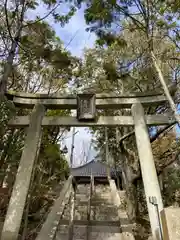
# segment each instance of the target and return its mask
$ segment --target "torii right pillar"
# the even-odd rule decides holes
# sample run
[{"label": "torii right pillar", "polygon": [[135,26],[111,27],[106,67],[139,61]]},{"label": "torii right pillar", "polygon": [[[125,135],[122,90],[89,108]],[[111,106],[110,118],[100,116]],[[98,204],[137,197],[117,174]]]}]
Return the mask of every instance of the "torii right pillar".
[{"label": "torii right pillar", "polygon": [[150,204],[149,198],[153,196],[154,198],[155,196],[157,201],[159,212],[160,213],[163,209],[163,205],[161,193],[157,175],[153,156],[152,151],[151,145],[149,137],[148,130],[146,125],[146,121],[142,104],[139,102],[132,105],[132,114],[134,121],[135,131],[136,141],[140,163],[141,170],[142,176],[145,192],[148,210],[152,234],[154,240],[159,240],[160,238],[160,229],[158,216],[156,207],[151,203]]}]

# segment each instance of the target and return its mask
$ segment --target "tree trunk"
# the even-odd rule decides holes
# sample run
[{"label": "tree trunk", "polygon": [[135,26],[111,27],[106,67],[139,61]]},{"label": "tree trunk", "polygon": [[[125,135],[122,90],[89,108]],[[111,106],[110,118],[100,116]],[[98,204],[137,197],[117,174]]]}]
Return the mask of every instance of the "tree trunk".
[{"label": "tree trunk", "polygon": [[2,145],[3,149],[2,151],[1,149],[0,162],[0,169],[1,169],[3,165],[8,154],[8,151],[12,143],[15,131],[13,128],[9,133],[7,137],[6,144],[5,143],[3,147]]},{"label": "tree trunk", "polygon": [[128,217],[131,222],[135,222],[136,218],[137,210],[137,202],[136,191],[137,191],[135,183],[132,182],[132,179],[130,175],[127,170],[128,166],[122,168],[124,169],[123,172],[124,172],[123,177],[123,181],[126,193],[127,209],[127,211]]},{"label": "tree trunk", "polygon": [[136,218],[137,210],[137,206],[136,187],[136,183],[133,183],[133,179],[134,173],[133,175],[131,167],[128,164],[128,158],[127,154],[128,154],[125,149],[123,145],[121,143],[121,157],[123,161],[122,168],[123,175],[122,173],[123,179],[123,183],[126,191],[127,201],[127,212],[129,219],[131,222],[135,222]]},{"label": "tree trunk", "polygon": [[137,202],[136,193],[137,189],[135,185],[131,182],[129,182],[126,188],[127,198],[127,211],[128,217],[131,222],[135,222],[135,221],[137,217]]},{"label": "tree trunk", "polygon": [[173,111],[175,118],[177,121],[180,126],[180,117],[177,111],[176,106],[171,96],[167,85],[163,76],[162,72],[158,63],[158,61],[153,52],[152,50],[151,52],[151,56],[154,67],[158,75],[158,77],[164,90],[164,92],[170,105],[172,111]]},{"label": "tree trunk", "polygon": [[9,54],[7,58],[7,61],[4,67],[4,71],[0,84],[0,94],[4,95],[5,91],[6,93],[7,87],[8,79],[11,73],[12,69],[13,62],[15,55],[16,50],[18,43],[18,41],[17,40],[13,40]]}]

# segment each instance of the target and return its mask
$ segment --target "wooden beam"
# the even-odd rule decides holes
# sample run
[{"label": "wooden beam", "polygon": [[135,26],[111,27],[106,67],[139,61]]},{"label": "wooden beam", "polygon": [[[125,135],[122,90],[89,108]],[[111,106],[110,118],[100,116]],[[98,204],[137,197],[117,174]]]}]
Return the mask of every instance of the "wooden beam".
[{"label": "wooden beam", "polygon": [[[50,240],[54,239],[55,234],[61,217],[65,206],[65,202],[68,202],[69,197],[70,198],[72,187],[72,181],[73,177],[71,175],[65,183],[59,197],[58,198],[55,202],[44,223],[36,239],[37,240]],[[69,225],[69,220],[68,223],[67,225]]]},{"label": "wooden beam", "polygon": [[41,125],[42,119],[45,113],[45,109],[43,105],[36,105],[29,119],[29,127],[27,130],[27,135],[19,166],[12,192],[5,220],[2,232],[1,240],[11,240],[9,239],[15,240],[17,239],[21,223],[22,217],[27,196],[34,164],[37,158],[40,146],[41,140]]},{"label": "wooden beam", "polygon": [[[96,108],[99,109],[113,109],[126,108],[130,108],[131,106],[139,101],[145,106],[153,105],[157,105],[165,103],[167,101],[165,97],[162,95],[158,95],[156,96],[142,96],[138,97],[124,96],[114,96],[100,97],[96,96]],[[40,98],[42,97],[37,98],[33,97],[31,98],[14,96],[12,99],[14,103],[17,107],[28,108],[33,108],[34,105],[38,103],[42,104],[48,108],[51,109],[77,109],[77,102],[76,98],[70,97],[69,96],[62,98],[50,98],[52,97],[46,98]]]},{"label": "wooden beam", "polygon": [[[100,116],[96,121],[90,122],[85,122],[79,121],[74,117],[57,117],[52,116],[48,117],[44,117],[42,121],[42,125],[43,127],[52,126],[60,126],[64,127],[69,126],[82,127],[87,126],[109,126],[107,127],[114,126],[133,126],[134,124],[133,117],[131,116],[110,116],[106,117],[104,116]],[[175,122],[175,118],[166,115],[162,115],[158,114],[160,115],[148,115],[144,118],[146,118],[146,124],[150,126],[163,125],[167,125],[172,123]],[[9,126],[14,127],[25,127],[29,125],[30,121],[29,116],[18,116],[9,121]]]}]

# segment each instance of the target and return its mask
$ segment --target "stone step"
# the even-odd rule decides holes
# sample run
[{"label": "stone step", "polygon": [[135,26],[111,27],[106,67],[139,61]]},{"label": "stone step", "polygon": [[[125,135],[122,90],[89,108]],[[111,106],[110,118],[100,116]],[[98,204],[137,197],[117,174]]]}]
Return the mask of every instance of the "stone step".
[{"label": "stone step", "polygon": [[[97,200],[99,199],[92,199],[91,202],[91,206],[95,205],[98,206],[102,206],[100,205],[107,206],[105,205],[109,206],[112,206],[112,203],[110,202],[105,201],[101,199]],[[83,205],[87,205],[88,203],[88,199],[83,200],[85,199],[76,199],[76,204],[78,204],[82,206]]]},{"label": "stone step", "polygon": [[[118,240],[122,239],[120,237],[121,229],[122,231],[123,232],[127,232],[131,233],[132,229],[132,226],[128,225],[124,225],[120,227],[122,228],[119,227],[118,223],[117,223],[114,225],[109,224],[110,222],[107,224],[107,222],[102,224],[106,224],[106,225],[98,225],[99,223],[98,221],[94,221],[93,226],[92,224],[88,226],[86,222],[86,224],[80,225],[80,222],[78,222],[78,225],[74,225],[73,230],[73,240],[83,240],[87,239],[87,233],[89,236],[88,240],[96,240],[103,239],[114,240]],[[68,225],[61,225],[56,235],[56,240],[68,240]],[[65,223],[64,221],[60,223]]]},{"label": "stone step", "polygon": [[[91,202],[91,206],[95,206],[104,208],[105,207],[110,208],[110,207],[114,208],[118,208],[116,206],[111,203],[113,202],[109,202],[101,200],[93,200],[92,198]],[[79,199],[77,200],[76,198],[76,205],[83,206],[87,206],[88,204],[88,200]]]},{"label": "stone step", "polygon": [[[106,194],[93,194],[91,195],[93,199],[94,198],[107,199],[108,199],[112,198],[111,197],[110,193]],[[85,193],[87,194],[82,193],[84,194],[80,193],[76,193],[76,198],[79,198],[84,197],[82,198],[86,197],[89,197],[89,192]]]},{"label": "stone step", "polygon": [[[100,202],[109,203],[113,204],[113,200],[112,199],[108,197],[108,198],[94,197],[91,198],[92,202]],[[85,200],[86,200],[86,199],[85,198]]]},{"label": "stone step", "polygon": [[85,240],[88,233],[89,238],[87,239],[93,240],[97,240],[102,239],[107,240],[105,239],[119,240],[120,234],[120,229],[116,227],[115,227],[116,229],[114,231],[114,227],[109,228],[109,230],[106,226],[106,229],[101,227],[96,227],[96,226],[88,228],[88,232],[87,231],[87,227],[86,227],[79,226],[74,228],[74,240],[77,239]]},{"label": "stone step", "polygon": [[85,194],[85,195],[89,193],[90,193],[90,188],[88,187],[84,189],[78,189],[77,187],[76,193],[79,194]]},{"label": "stone step", "polygon": [[102,198],[111,198],[111,192],[107,192],[105,193],[94,193],[93,196],[94,196],[97,197],[95,196]]},{"label": "stone step", "polygon": [[112,199],[108,197],[108,198],[92,197],[91,200],[92,202],[96,202],[98,204],[102,203],[101,202],[105,204],[113,204],[113,200]]},{"label": "stone step", "polygon": [[[88,239],[91,240],[96,240],[103,239],[108,240],[106,239],[117,240],[121,239],[119,238],[113,238],[116,237],[120,237],[120,229],[116,227],[115,228],[117,229],[115,229],[111,227],[107,232],[107,226],[106,229],[99,228],[95,227],[95,228],[84,226],[74,226],[73,231],[73,240],[86,240],[88,234]],[[68,240],[68,229],[67,232],[57,232],[56,236],[56,240]]]},{"label": "stone step", "polygon": [[[118,220],[118,209],[117,207],[110,204],[106,205],[108,204],[97,205],[96,203],[93,204],[92,202],[91,207],[91,216],[94,216],[90,218],[96,218],[99,220],[104,220],[108,219],[113,220]],[[74,219],[78,220],[82,220],[82,219],[86,220],[87,218],[87,206],[86,202],[77,203],[76,201],[75,206],[75,210]],[[69,209],[67,208],[66,208],[63,215],[63,219],[69,219],[70,213]],[[124,213],[122,213],[122,218],[126,217],[128,216]],[[94,217],[95,216],[97,217]]]},{"label": "stone step", "polygon": [[[118,227],[120,226],[120,222],[119,220],[115,221],[111,221],[105,220],[105,221],[89,220],[91,221],[85,220],[74,220],[74,225],[83,226],[88,226],[86,225],[93,226],[100,226],[107,227],[105,226],[110,227]],[[127,220],[125,219],[121,219],[121,227],[124,227],[125,228],[129,226],[129,227],[132,226],[130,227],[134,226],[132,224],[128,224]],[[69,224],[69,220],[60,220],[59,224],[60,226],[62,225],[67,227]]]},{"label": "stone step", "polygon": [[[98,206],[91,206],[91,214],[94,215],[101,217],[105,217],[103,218],[113,220],[115,219],[114,218],[118,219],[118,215],[117,211],[118,212],[117,208],[116,208],[113,206],[109,207],[105,206],[104,207],[102,206],[98,207],[100,206],[96,207]],[[111,219],[112,217],[113,219]]]},{"label": "stone step", "polygon": [[88,199],[89,198],[89,194],[76,194],[76,199]]},{"label": "stone step", "polygon": [[[127,215],[125,211],[120,212],[120,221],[119,219],[117,206],[114,205],[113,200],[111,195],[111,191],[109,186],[96,186],[92,196],[91,197],[91,219],[89,222],[87,219],[87,214],[89,199],[90,190],[89,185],[84,186],[79,184],[76,194],[75,208],[73,232],[73,240],[98,240],[102,239],[109,240],[132,240],[132,238],[123,238],[121,231],[128,234],[132,233],[133,224],[129,224],[129,221]],[[68,234],[69,230],[69,218],[63,218],[60,222],[56,236],[55,240],[69,240]],[[120,196],[123,200],[125,192],[119,192]]]},{"label": "stone step", "polygon": [[[73,230],[73,240],[87,240],[85,239],[94,240],[99,240],[103,239],[108,240],[134,240],[134,238],[132,234],[128,232],[124,232],[120,233],[120,232],[113,231],[113,228],[109,229],[109,232],[104,232],[103,228],[102,231],[95,231],[91,231],[92,229],[82,226],[79,227],[75,226]],[[62,233],[58,232],[56,235],[56,236],[55,240],[68,240],[68,233]],[[88,235],[88,239],[87,237]]]}]

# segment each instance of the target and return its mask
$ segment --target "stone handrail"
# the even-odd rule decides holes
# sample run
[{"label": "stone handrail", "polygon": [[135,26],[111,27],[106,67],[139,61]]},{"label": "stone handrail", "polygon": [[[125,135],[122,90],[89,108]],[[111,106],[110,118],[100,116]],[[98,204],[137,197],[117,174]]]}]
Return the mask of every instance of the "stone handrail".
[{"label": "stone handrail", "polygon": [[37,240],[51,240],[54,238],[59,222],[63,212],[65,206],[65,202],[68,201],[71,195],[72,189],[72,182],[73,178],[71,175],[65,183],[62,190],[61,189],[60,195],[57,200],[56,200],[43,225],[36,239]]}]

